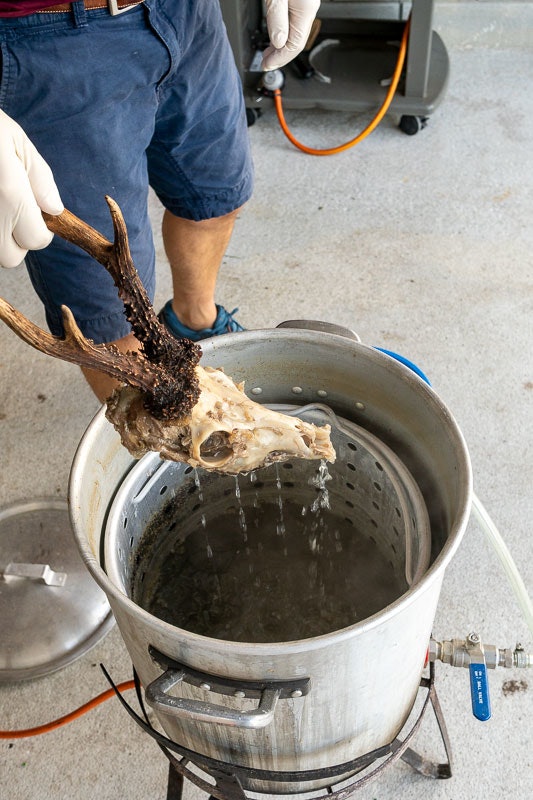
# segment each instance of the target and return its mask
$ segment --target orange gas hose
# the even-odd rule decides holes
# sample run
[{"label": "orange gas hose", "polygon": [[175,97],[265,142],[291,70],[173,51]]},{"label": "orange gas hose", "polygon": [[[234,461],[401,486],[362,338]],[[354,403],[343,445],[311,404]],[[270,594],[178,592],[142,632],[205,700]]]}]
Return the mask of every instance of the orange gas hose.
[{"label": "orange gas hose", "polygon": [[[7,739],[11,740],[30,737],[42,734],[51,731],[76,719],[108,699],[115,696],[115,689],[109,689],[86,703],[74,711],[67,714],[53,721],[33,728],[10,731],[0,730],[0,739]],[[120,692],[126,691],[135,687],[135,681],[129,680],[117,685],[116,689]]]},{"label": "orange gas hose", "polygon": [[410,23],[410,17],[404,27],[399,53],[395,68],[390,85],[384,100],[376,115],[364,130],[354,138],[343,144],[335,147],[323,149],[316,149],[308,147],[297,140],[288,128],[283,111],[281,89],[274,90],[273,94],[274,104],[278,119],[283,132],[292,144],[302,151],[310,155],[323,156],[336,154],[344,151],[356,145],[369,135],[379,124],[389,108],[398,85],[404,65],[408,42]]}]

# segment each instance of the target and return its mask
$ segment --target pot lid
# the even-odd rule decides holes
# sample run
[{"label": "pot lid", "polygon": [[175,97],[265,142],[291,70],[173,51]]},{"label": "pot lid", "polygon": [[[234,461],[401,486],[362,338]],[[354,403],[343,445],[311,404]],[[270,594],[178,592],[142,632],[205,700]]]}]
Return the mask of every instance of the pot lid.
[{"label": "pot lid", "polygon": [[0,510],[0,617],[2,621],[2,637],[0,643],[0,681],[14,681],[38,677],[60,669],[79,657],[96,644],[112,627],[114,620],[106,597],[88,571],[77,548],[71,527],[67,502],[57,499],[42,499],[13,505]]}]

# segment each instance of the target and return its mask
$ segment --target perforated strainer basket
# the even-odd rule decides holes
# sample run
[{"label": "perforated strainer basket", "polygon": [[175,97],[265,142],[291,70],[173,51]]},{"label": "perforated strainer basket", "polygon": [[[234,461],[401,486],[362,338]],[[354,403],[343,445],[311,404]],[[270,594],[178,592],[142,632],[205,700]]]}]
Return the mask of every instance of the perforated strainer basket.
[{"label": "perforated strainer basket", "polygon": [[[361,621],[361,615],[377,613],[420,579],[428,567],[431,547],[428,515],[421,493],[406,467],[382,441],[352,422],[340,419],[326,406],[312,405],[298,408],[278,405],[274,408],[318,425],[330,424],[337,459],[333,465],[296,459],[239,477],[210,473],[177,462],[161,461],[155,453],[142,458],[120,487],[110,512],[105,539],[105,569],[116,586],[145,609],[154,609],[154,595],[171,581],[186,583],[172,595],[177,609],[168,608],[161,618],[199,633],[244,641],[286,641],[329,632],[326,625],[342,627]],[[221,590],[231,585],[237,600],[236,619],[240,619],[244,602],[249,617],[254,617],[254,602],[269,603],[288,603],[292,623],[270,631],[269,639],[262,638],[261,619],[250,625],[258,639],[232,629],[230,620],[216,634],[184,624],[178,612],[189,598],[191,580],[196,588],[205,586],[205,597],[200,593],[194,603],[229,607],[231,603]],[[300,599],[308,614],[317,616],[301,629],[295,608],[295,588],[299,580],[307,596]],[[346,593],[352,596],[360,589],[358,607],[350,607],[350,598],[340,597],[343,580]],[[188,558],[194,562],[195,573],[182,571],[180,562]],[[257,533],[258,519],[270,532],[264,537]],[[330,580],[316,579],[317,566]],[[206,608],[198,608],[200,619],[211,612]],[[213,565],[225,575],[213,578]],[[342,606],[343,614],[335,616],[335,604]],[[331,615],[323,610],[332,604]],[[197,554],[204,548],[203,561]]]}]

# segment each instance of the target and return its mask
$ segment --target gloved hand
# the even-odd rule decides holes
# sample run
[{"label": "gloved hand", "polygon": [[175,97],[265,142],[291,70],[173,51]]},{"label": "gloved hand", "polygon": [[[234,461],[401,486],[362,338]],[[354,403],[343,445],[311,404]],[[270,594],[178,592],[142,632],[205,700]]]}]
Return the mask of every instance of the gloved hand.
[{"label": "gloved hand", "polygon": [[282,67],[302,51],[308,39],[312,25],[320,5],[320,0],[265,0],[266,8],[266,21],[271,44],[263,53],[262,70],[267,71]]},{"label": "gloved hand", "polygon": [[0,110],[0,267],[14,267],[22,262],[28,250],[40,249],[46,247],[52,239],[53,235],[48,229],[41,215],[41,210],[57,216],[64,208],[50,168],[17,123]]}]

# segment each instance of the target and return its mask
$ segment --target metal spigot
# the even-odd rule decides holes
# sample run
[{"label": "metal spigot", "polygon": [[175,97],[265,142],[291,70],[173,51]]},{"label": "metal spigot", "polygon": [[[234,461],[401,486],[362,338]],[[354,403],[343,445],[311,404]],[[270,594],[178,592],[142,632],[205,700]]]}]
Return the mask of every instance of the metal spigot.
[{"label": "metal spigot", "polygon": [[510,648],[501,649],[493,645],[484,645],[478,633],[472,632],[463,640],[457,639],[442,641],[438,641],[432,638],[429,647],[429,660],[433,662],[439,660],[452,666],[469,668],[471,689],[472,711],[475,717],[482,721],[488,720],[491,715],[489,689],[486,668],[493,669],[497,667],[516,668],[525,668],[533,666],[533,655],[525,651],[521,644],[517,643],[514,650]]},{"label": "metal spigot", "polygon": [[512,652],[513,664],[512,666],[518,668],[524,668],[533,667],[533,654],[526,652],[520,643],[517,643],[514,651]]},{"label": "metal spigot", "polygon": [[[483,649],[487,668],[492,669],[497,667],[516,668],[525,668],[533,666],[533,656],[525,651],[521,644],[517,643],[514,650],[510,648],[498,648],[494,645],[484,644]],[[431,638],[429,649],[429,660],[434,661],[439,660],[450,665],[460,667],[468,667],[470,663],[470,655],[467,649],[465,640],[454,639],[449,641],[438,641]],[[478,634],[472,633],[467,637],[470,641]]]}]

